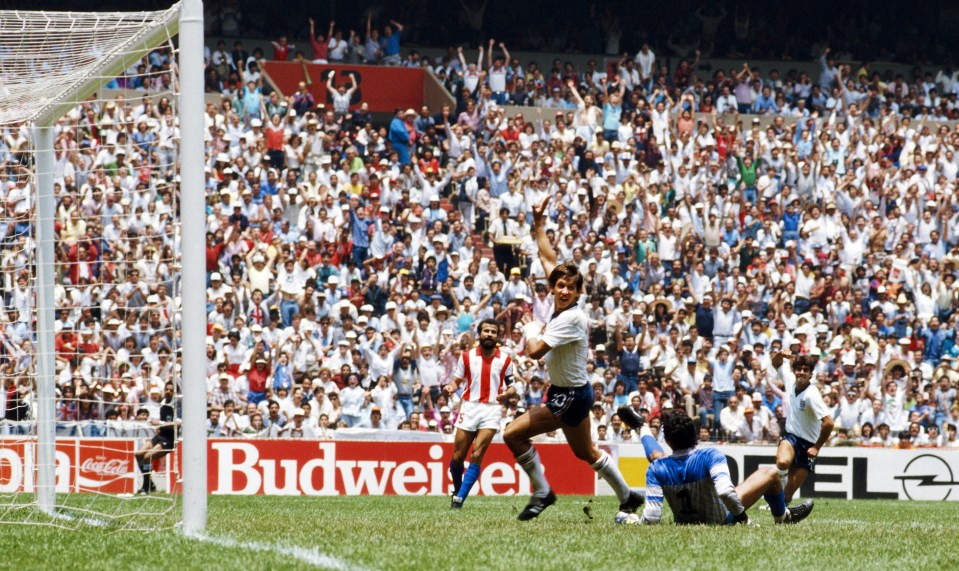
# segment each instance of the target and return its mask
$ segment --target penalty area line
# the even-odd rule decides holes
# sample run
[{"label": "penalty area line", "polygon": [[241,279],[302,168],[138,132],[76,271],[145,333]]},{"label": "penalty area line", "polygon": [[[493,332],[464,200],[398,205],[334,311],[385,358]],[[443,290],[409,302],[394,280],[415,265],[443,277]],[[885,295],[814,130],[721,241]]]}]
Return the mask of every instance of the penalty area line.
[{"label": "penalty area line", "polygon": [[328,569],[340,571],[366,571],[366,569],[320,551],[314,548],[276,544],[246,540],[240,540],[227,536],[217,536],[200,533],[201,534],[183,534],[186,538],[204,542],[232,549],[241,549],[264,553],[269,553],[291,557],[301,562],[317,568]]}]

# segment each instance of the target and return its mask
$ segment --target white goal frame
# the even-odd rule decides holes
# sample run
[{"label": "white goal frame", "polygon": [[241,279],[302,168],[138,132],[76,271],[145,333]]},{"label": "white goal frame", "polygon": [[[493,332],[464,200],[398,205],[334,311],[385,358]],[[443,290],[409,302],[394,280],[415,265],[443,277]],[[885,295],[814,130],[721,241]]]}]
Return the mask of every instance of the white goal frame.
[{"label": "white goal frame", "polygon": [[180,203],[182,244],[187,245],[182,251],[182,428],[181,435],[183,532],[197,535],[205,530],[207,517],[206,368],[205,342],[206,308],[205,253],[200,245],[205,243],[204,138],[203,134],[204,90],[203,75],[204,59],[203,0],[183,0],[167,12],[167,18],[163,25],[133,37],[112,54],[107,54],[93,72],[67,85],[63,91],[43,104],[33,119],[36,129],[37,207],[37,372],[37,500],[39,509],[53,516],[56,508],[55,443],[55,335],[54,331],[55,253],[54,222],[55,218],[53,124],[79,101],[102,88],[97,78],[117,75],[133,63],[130,48],[154,46],[167,37],[179,34],[180,126]]}]

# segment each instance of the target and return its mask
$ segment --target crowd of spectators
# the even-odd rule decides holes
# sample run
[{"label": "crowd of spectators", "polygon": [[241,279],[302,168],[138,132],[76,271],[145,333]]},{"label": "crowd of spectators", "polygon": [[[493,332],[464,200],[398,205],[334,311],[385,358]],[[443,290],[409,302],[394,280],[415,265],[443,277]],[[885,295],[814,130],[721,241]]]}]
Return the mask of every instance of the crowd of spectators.
[{"label": "crowd of spectators", "polygon": [[528,0],[518,7],[493,0],[461,0],[457,2],[421,2],[380,5],[363,2],[336,5],[335,10],[311,5],[307,11],[293,10],[277,12],[272,6],[235,0],[212,0],[205,2],[207,34],[211,37],[270,37],[282,32],[302,39],[307,35],[305,15],[357,23],[351,27],[360,34],[367,17],[382,22],[387,15],[411,24],[407,38],[418,46],[481,45],[489,29],[518,51],[611,54],[637,51],[643,42],[658,46],[664,56],[685,57],[698,47],[706,56],[772,60],[807,60],[820,52],[823,42],[861,59],[923,63],[948,61],[955,47],[952,16],[942,3],[918,0],[906,11],[893,4],[855,2],[838,12],[825,0],[785,3],[764,3],[757,0],[682,0],[644,5],[642,10],[635,10],[633,4],[619,0],[597,0],[579,3],[566,0]]},{"label": "crowd of spectators", "polygon": [[[583,303],[590,317],[590,367],[596,394],[592,425],[598,441],[638,441],[612,412],[625,403],[646,416],[655,431],[663,408],[684,407],[701,422],[704,438],[748,443],[775,442],[783,427],[783,396],[769,358],[782,349],[819,357],[815,378],[836,420],[835,444],[957,447],[959,258],[958,129],[942,120],[956,112],[957,73],[884,78],[863,67],[837,64],[824,47],[818,77],[764,73],[753,67],[701,73],[698,50],[670,71],[647,44],[609,69],[556,62],[544,71],[509,56],[507,45],[490,40],[474,64],[457,49],[435,60],[400,50],[404,27],[398,21],[360,37],[312,22],[313,60],[338,61],[354,57],[389,65],[429,66],[452,92],[455,106],[399,110],[388,124],[375,124],[365,105],[349,106],[352,86],[326,81],[333,105],[316,101],[303,84],[297,93],[281,94],[263,88],[258,54],[212,46],[207,61],[207,87],[224,95],[206,111],[209,434],[328,439],[343,429],[427,431],[451,435],[459,401],[441,393],[460,357],[474,346],[473,324],[490,317],[501,322],[502,348],[513,356],[519,396],[503,408],[503,424],[541,401],[548,381],[543,364],[525,357],[521,315],[547,321],[553,308],[531,233],[531,206],[549,198],[546,228],[562,261],[575,260],[587,279]],[[178,381],[176,184],[175,173],[177,127],[167,98],[85,102],[57,127],[58,300],[66,307],[57,318],[58,413],[62,426],[88,420],[94,435],[108,433],[101,421],[134,422],[156,416],[161,395]],[[8,421],[31,415],[30,259],[28,150],[31,133],[11,126],[0,144],[6,218],[4,251],[3,408]],[[159,50],[143,62],[151,78],[162,78],[171,54]],[[294,58],[296,47],[280,37],[272,56]],[[775,117],[768,127],[742,112]],[[140,84],[144,90],[164,89],[160,79]],[[504,105],[528,106],[510,118]],[[131,67],[121,84],[144,74]]]}]

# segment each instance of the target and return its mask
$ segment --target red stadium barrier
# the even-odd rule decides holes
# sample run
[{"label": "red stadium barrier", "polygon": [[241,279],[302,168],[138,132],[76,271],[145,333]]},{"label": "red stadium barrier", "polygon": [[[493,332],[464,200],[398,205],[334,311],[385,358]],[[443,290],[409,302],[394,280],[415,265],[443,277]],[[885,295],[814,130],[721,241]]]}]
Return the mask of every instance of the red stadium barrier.
[{"label": "red stadium barrier", "polygon": [[[208,483],[211,494],[259,495],[446,495],[451,482],[447,472],[452,449],[452,444],[413,442],[319,441],[287,440],[216,440],[209,440]],[[140,441],[133,439],[57,439],[57,491],[130,494],[140,487],[141,479],[132,456]],[[538,449],[551,485],[557,494],[595,494],[596,476],[591,468],[575,458],[567,445],[539,444]],[[531,487],[528,478],[504,444],[492,444],[488,450],[476,491],[482,495],[528,495]],[[0,439],[0,493],[34,492],[35,487],[35,443],[30,440]],[[161,490],[172,491],[176,478],[171,469],[180,458],[168,463],[166,458],[155,463],[153,478]]]},{"label": "red stadium barrier", "polygon": [[335,71],[334,86],[345,85],[350,88],[350,75],[355,75],[359,86],[351,98],[351,109],[357,108],[361,101],[368,102],[370,112],[392,113],[398,108],[413,108],[418,110],[424,101],[424,70],[415,68],[351,65],[302,64],[298,63],[268,61],[263,64],[265,72],[283,95],[292,95],[297,91],[299,82],[304,81],[306,72],[313,83],[308,86],[317,104],[324,104],[328,109],[332,109],[332,101],[326,87],[327,77],[330,70]]},{"label": "red stadium barrier", "polygon": [[[58,439],[56,446],[56,488],[58,492],[91,492],[113,494],[131,494],[139,484],[133,456],[136,441],[132,439]],[[10,493],[33,492],[35,488],[35,441],[26,440],[0,439],[0,493]]]},{"label": "red stadium barrier", "polygon": [[[239,440],[211,440],[208,475],[209,491],[214,494],[317,495],[446,495],[450,482],[448,466],[452,451],[452,444],[409,442]],[[551,485],[557,494],[594,494],[596,477],[594,471],[584,463],[576,459],[566,445],[536,445]],[[492,444],[488,450],[477,487],[480,495],[529,495],[531,486],[525,472],[516,464],[505,444]]]}]

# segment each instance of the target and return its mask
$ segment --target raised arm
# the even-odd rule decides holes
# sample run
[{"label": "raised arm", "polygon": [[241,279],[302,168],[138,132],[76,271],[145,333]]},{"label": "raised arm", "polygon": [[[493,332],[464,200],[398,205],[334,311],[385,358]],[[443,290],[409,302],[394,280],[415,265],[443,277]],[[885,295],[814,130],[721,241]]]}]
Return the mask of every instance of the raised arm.
[{"label": "raised arm", "polygon": [[499,42],[499,46],[504,54],[505,60],[507,63],[511,61],[510,55],[506,47],[504,42]]},{"label": "raised arm", "polygon": [[773,368],[779,370],[782,366],[784,361],[789,359],[791,357],[791,353],[787,350],[774,354],[771,360],[771,364]]},{"label": "raised arm", "polygon": [[698,304],[701,302],[697,298],[695,290],[692,285],[692,280],[687,280],[686,290],[689,294],[694,304]]},{"label": "raised arm", "polygon": [[575,100],[576,100],[578,107],[583,108],[585,107],[585,103],[578,91],[575,81],[571,80],[567,80],[567,85],[570,89]]},{"label": "raised arm", "polygon": [[332,95],[336,95],[336,91],[333,86],[333,79],[336,71],[331,70],[328,75],[328,79],[326,83],[326,87],[328,92]]},{"label": "raised arm", "polygon": [[546,233],[545,224],[545,211],[552,196],[547,196],[545,200],[538,205],[533,205],[533,224],[534,228],[533,233],[538,246],[538,255],[543,266],[545,275],[549,276],[557,264],[557,255]]},{"label": "raised arm", "polygon": [[647,337],[650,337],[650,341],[652,336],[649,335],[649,322],[647,318],[643,320],[642,328],[636,339],[636,344],[638,352],[644,352],[651,346],[646,343]]},{"label": "raised arm", "polygon": [[494,291],[495,288],[491,286],[488,292],[480,301],[477,305],[473,310],[472,313],[477,314],[485,308],[489,303],[497,291]]}]

